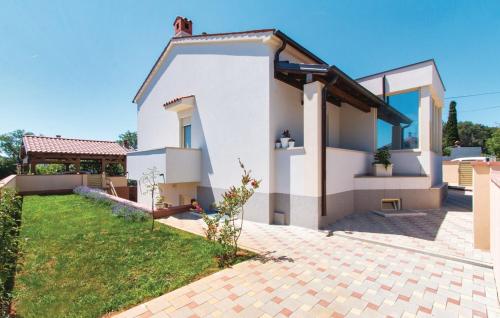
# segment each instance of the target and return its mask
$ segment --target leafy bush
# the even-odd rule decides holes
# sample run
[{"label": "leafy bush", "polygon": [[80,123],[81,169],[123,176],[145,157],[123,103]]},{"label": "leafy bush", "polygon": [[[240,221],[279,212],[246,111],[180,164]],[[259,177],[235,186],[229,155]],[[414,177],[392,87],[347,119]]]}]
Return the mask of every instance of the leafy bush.
[{"label": "leafy bush", "polygon": [[218,203],[216,208],[217,212],[214,216],[209,216],[202,211],[203,218],[208,228],[206,232],[207,239],[218,241],[222,247],[219,256],[219,260],[220,266],[225,266],[233,263],[236,258],[238,250],[238,241],[243,227],[244,213],[244,206],[253,195],[261,182],[251,177],[251,171],[245,169],[244,165],[239,161],[240,166],[243,171],[239,187],[233,186],[228,191],[223,194],[222,200]]},{"label": "leafy bush", "polygon": [[495,155],[499,161],[500,156],[500,128],[495,128],[497,129],[493,132],[492,137],[487,140],[486,143],[488,151],[491,155]]},{"label": "leafy bush", "polygon": [[390,160],[391,156],[389,149],[387,147],[383,147],[379,149],[378,149],[374,155],[374,160],[373,164],[383,164],[385,167],[386,168],[391,164]]},{"label": "leafy bush", "polygon": [[10,189],[2,189],[0,195],[0,317],[9,317],[10,311],[10,304],[12,297],[12,293],[17,265],[17,260],[19,249],[19,230],[21,222],[22,197],[18,196],[14,190]]},{"label": "leafy bush", "polygon": [[140,222],[144,221],[148,219],[148,214],[143,211],[131,206],[124,203],[119,203],[114,201],[108,197],[106,193],[102,190],[88,187],[84,186],[79,186],[74,189],[73,192],[84,197],[98,202],[102,204],[111,206],[111,210],[113,215],[118,217],[122,217],[124,220],[134,222]]}]

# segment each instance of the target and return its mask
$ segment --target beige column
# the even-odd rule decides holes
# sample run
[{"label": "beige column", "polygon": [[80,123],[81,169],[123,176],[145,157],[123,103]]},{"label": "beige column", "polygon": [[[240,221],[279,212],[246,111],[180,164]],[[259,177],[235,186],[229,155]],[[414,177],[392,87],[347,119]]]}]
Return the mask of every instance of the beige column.
[{"label": "beige column", "polygon": [[401,149],[402,132],[402,128],[401,125],[396,125],[392,126],[392,149],[395,150]]},{"label": "beige column", "polygon": [[489,250],[490,246],[490,165],[483,163],[476,164],[473,164],[473,219],[474,241],[474,247],[484,250]]},{"label": "beige column", "polygon": [[304,85],[303,95],[304,105],[304,147],[305,151],[304,160],[305,169],[304,184],[304,194],[310,196],[321,197],[321,142],[322,138],[321,133],[321,111],[322,89],[325,86],[321,83],[316,81]]}]

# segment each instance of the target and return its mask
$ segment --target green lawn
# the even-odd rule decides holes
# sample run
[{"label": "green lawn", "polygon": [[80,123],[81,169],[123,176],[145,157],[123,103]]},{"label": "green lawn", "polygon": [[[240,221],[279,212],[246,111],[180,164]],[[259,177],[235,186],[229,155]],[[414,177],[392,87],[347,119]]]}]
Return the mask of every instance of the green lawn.
[{"label": "green lawn", "polygon": [[24,198],[22,220],[21,237],[27,239],[23,246],[22,269],[16,278],[15,297],[15,308],[20,317],[98,317],[106,313],[128,307],[182,286],[200,277],[218,270],[216,255],[217,245],[202,238],[158,223],[154,232],[150,232],[151,222],[132,223],[111,215],[110,207],[75,195],[61,195],[59,196],[28,196]]}]

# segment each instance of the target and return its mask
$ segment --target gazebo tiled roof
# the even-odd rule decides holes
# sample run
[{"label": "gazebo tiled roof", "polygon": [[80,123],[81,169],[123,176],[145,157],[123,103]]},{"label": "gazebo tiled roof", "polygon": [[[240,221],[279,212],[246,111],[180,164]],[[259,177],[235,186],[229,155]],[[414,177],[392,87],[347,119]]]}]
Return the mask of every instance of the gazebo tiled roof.
[{"label": "gazebo tiled roof", "polygon": [[71,154],[88,155],[100,155],[123,156],[127,154],[128,150],[116,142],[108,141],[85,140],[81,139],[75,139],[56,137],[47,137],[27,135],[23,137],[24,154],[35,153]]}]

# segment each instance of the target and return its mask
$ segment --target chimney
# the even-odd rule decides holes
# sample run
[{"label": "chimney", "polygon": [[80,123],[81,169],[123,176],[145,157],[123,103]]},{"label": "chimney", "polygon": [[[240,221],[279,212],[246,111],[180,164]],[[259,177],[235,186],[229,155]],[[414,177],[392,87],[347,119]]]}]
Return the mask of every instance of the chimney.
[{"label": "chimney", "polygon": [[61,135],[56,135],[56,138],[61,138]]},{"label": "chimney", "polygon": [[178,16],[177,16],[175,20],[173,25],[174,27],[174,37],[178,37],[191,36],[192,34],[192,21],[184,17]]}]

